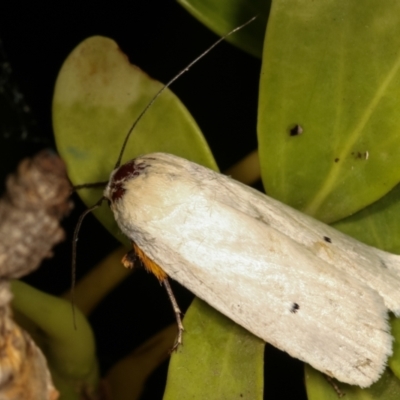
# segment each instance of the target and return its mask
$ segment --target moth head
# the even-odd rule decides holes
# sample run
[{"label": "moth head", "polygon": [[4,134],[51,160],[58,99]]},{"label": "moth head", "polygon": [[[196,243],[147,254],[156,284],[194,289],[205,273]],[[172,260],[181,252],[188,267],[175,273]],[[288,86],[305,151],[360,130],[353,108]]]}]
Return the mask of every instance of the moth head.
[{"label": "moth head", "polygon": [[137,157],[114,169],[111,175],[103,194],[104,198],[108,200],[111,208],[118,203],[123,203],[125,199],[126,194],[130,187],[132,191],[132,181],[138,179],[148,171],[146,171],[151,165],[152,157]]},{"label": "moth head", "polygon": [[111,205],[118,201],[123,199],[127,189],[126,186],[127,182],[137,178],[142,175],[147,167],[147,165],[144,161],[139,158],[137,158],[129,161],[113,170],[110,176],[109,181],[104,191],[103,196],[108,200]]}]

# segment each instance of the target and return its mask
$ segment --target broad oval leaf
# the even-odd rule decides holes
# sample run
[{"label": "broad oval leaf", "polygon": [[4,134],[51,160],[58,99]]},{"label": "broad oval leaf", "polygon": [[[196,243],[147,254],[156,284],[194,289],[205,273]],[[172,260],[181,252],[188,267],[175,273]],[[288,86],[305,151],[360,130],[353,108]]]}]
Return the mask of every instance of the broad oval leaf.
[{"label": "broad oval leaf", "polygon": [[[53,124],[58,151],[66,163],[70,179],[74,185],[86,183],[107,181],[115,165],[125,137],[129,129],[139,114],[163,85],[152,79],[138,68],[132,65],[113,40],[103,37],[91,37],[76,47],[63,64],[56,83],[53,101]],[[139,155],[157,151],[173,153],[214,169],[217,167],[205,140],[192,117],[176,96],[167,89],[154,104],[135,129],[125,151],[123,162]],[[94,213],[104,225],[121,241],[122,236],[108,207],[103,207]],[[100,190],[82,189],[79,193],[86,205],[94,205],[101,195]]]},{"label": "broad oval leaf", "polygon": [[171,359],[166,389],[163,400],[185,399],[212,400],[244,399],[261,400],[263,396],[263,363],[265,343],[248,332],[197,298],[186,314],[184,321],[185,326],[190,326],[184,334],[184,344]]},{"label": "broad oval leaf", "polygon": [[260,88],[258,131],[263,180],[268,194],[325,222],[332,222],[352,214],[383,196],[400,181],[398,162],[400,155],[400,99],[398,95],[400,88],[400,2],[362,1],[330,1],[306,2],[298,0],[276,1],[272,5],[265,43]]}]

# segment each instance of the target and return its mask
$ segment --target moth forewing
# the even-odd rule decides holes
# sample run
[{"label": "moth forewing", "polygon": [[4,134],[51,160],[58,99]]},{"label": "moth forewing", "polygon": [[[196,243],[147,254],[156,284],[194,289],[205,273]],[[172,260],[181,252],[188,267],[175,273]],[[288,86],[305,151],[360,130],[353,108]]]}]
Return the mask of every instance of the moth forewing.
[{"label": "moth forewing", "polygon": [[[340,381],[365,387],[369,386],[379,378],[391,353],[392,341],[387,320],[387,306],[394,311],[399,311],[399,297],[392,288],[399,287],[399,258],[360,243],[307,216],[220,174],[178,157],[161,153],[154,153],[130,161],[129,167],[113,173],[104,194],[108,198],[116,220],[122,231],[151,259],[169,275],[218,310],[259,337]],[[366,268],[368,279],[364,277]]]}]

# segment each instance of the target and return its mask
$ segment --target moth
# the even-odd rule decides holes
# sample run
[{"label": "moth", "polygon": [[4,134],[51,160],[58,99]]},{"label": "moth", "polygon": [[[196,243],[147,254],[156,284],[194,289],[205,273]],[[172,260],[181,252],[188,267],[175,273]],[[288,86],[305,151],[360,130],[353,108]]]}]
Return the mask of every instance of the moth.
[{"label": "moth", "polygon": [[177,281],[213,307],[246,329],[274,346],[311,365],[318,370],[345,383],[367,387],[376,381],[384,371],[388,357],[392,354],[392,338],[387,318],[387,310],[400,315],[400,257],[366,245],[290,207],[228,177],[171,154],[154,153],[133,159],[113,171],[104,193],[120,229],[132,241],[134,251],[148,270],[164,283],[168,276]]},{"label": "moth", "polygon": [[392,352],[392,338],[388,321],[388,310],[400,316],[400,257],[363,244],[310,217],[228,177],[171,154],[153,153],[139,157],[120,165],[122,155],[130,134],[142,116],[156,99],[180,74],[179,74],[156,95],[133,125],[125,140],[117,165],[112,173],[104,191],[103,198],[107,199],[119,227],[132,243],[132,251],[123,258],[124,266],[132,266],[134,257],[138,257],[147,269],[155,275],[168,291],[176,314],[179,328],[177,344],[181,342],[183,328],[178,305],[172,295],[168,277],[177,281],[213,307],[246,329],[274,346],[307,363],[329,376],[350,384],[367,387],[379,379]]}]

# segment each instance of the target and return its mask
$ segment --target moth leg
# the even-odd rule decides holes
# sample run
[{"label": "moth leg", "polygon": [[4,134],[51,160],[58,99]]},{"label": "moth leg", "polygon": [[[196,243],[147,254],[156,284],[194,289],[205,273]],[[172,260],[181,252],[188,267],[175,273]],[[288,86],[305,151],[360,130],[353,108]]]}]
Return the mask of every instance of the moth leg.
[{"label": "moth leg", "polygon": [[331,385],[333,389],[336,393],[339,399],[345,396],[345,393],[342,392],[338,386],[330,376],[324,375],[327,382]]},{"label": "moth leg", "polygon": [[176,338],[175,342],[171,350],[171,353],[176,350],[183,343],[182,339],[184,328],[183,326],[181,317],[182,313],[179,307],[169,282],[167,278],[162,281],[162,282],[167,292],[169,298],[171,302],[176,319],[178,328],[178,334]]},{"label": "moth leg", "polygon": [[166,289],[169,298],[171,302],[176,319],[178,328],[178,334],[174,344],[171,350],[171,352],[177,349],[182,343],[182,338],[184,329],[181,318],[182,313],[179,307],[169,283],[167,275],[160,266],[151,259],[134,243],[132,243],[133,249],[124,256],[122,260],[123,265],[128,268],[133,268],[135,260],[138,258],[140,260],[147,271],[152,273]]},{"label": "moth leg", "polygon": [[124,255],[121,261],[121,262],[125,268],[133,269],[134,267],[135,261],[136,261],[138,257],[134,249],[133,249]]}]

